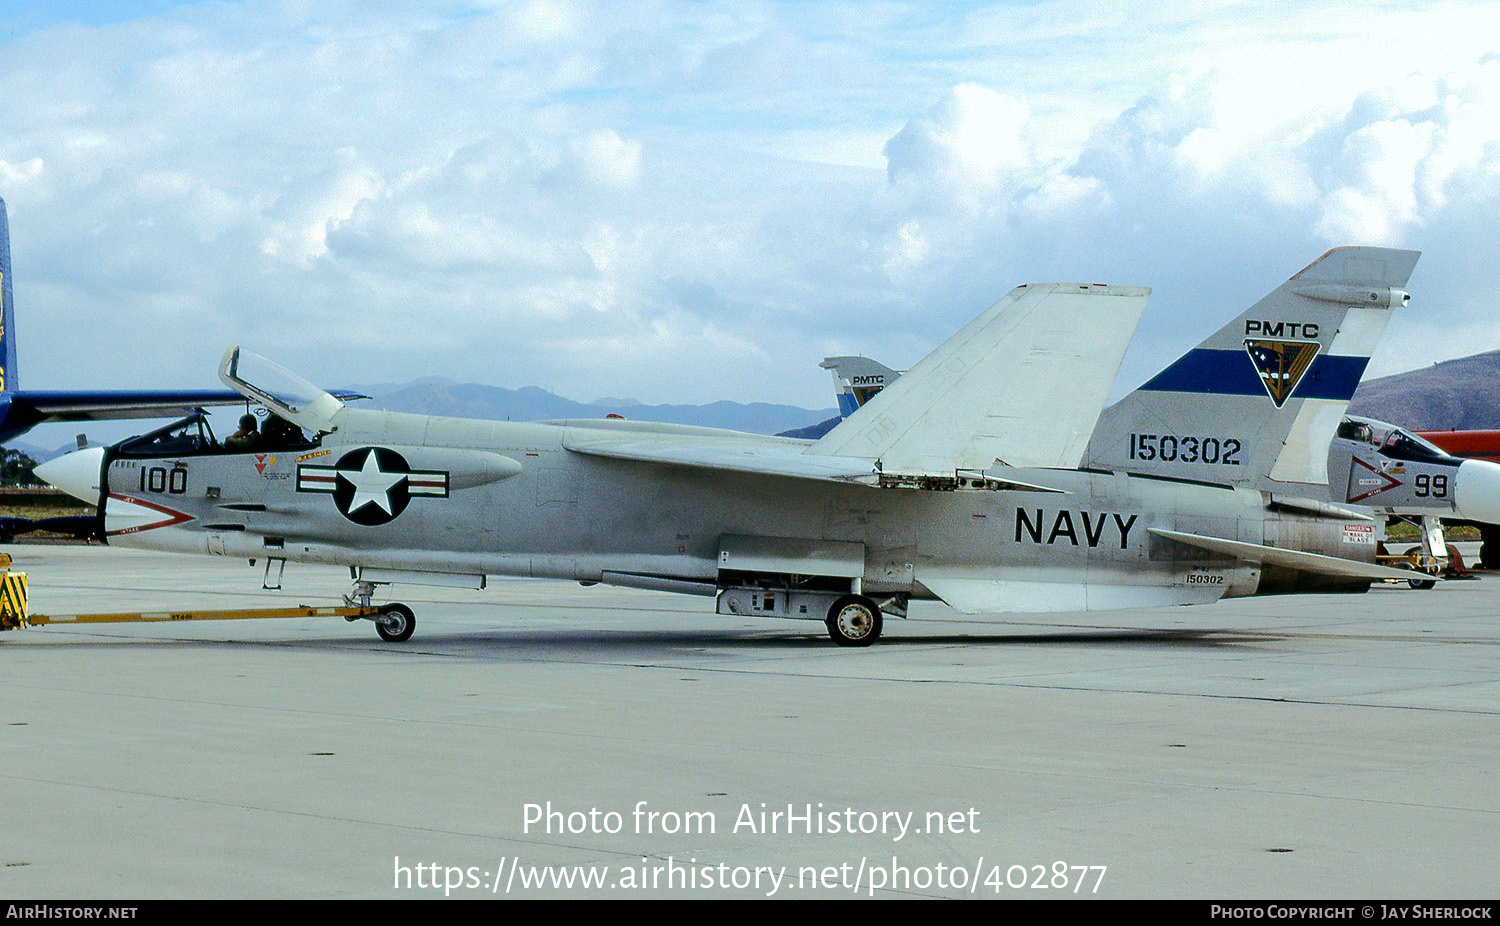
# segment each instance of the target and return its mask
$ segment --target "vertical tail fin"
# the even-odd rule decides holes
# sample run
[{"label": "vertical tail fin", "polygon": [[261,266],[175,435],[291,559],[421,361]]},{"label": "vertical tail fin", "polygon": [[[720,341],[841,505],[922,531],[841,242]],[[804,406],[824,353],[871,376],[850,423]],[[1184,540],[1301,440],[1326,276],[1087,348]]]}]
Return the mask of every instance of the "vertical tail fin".
[{"label": "vertical tail fin", "polygon": [[8,216],[4,200],[0,198],[0,394],[15,392],[17,385],[15,339],[13,315],[11,268]]},{"label": "vertical tail fin", "polygon": [[901,375],[875,360],[861,356],[826,357],[821,363],[821,367],[832,371],[836,385],[836,393],[841,417],[847,417]]},{"label": "vertical tail fin", "polygon": [[1404,288],[1420,252],[1366,247],[1332,249],[1134,392],[1102,413],[1083,459],[1091,467],[1272,489],[1296,490],[1296,484],[1326,485],[1328,446],[1393,309],[1410,299]]}]

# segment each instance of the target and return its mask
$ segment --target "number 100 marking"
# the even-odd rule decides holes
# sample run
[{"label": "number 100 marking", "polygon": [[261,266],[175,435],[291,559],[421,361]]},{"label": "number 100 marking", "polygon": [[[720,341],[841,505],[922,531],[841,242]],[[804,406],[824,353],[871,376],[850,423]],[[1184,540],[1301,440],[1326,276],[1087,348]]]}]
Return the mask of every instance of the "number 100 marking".
[{"label": "number 100 marking", "polygon": [[140,490],[159,494],[164,493],[178,495],[186,493],[187,484],[187,469],[180,467],[168,468],[159,467],[143,467],[140,471]]}]

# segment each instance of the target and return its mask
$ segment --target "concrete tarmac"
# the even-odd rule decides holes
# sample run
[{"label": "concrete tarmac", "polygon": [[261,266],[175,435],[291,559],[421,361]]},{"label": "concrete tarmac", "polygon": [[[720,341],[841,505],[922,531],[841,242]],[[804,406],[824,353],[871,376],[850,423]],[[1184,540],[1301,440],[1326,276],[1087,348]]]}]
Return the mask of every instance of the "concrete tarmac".
[{"label": "concrete tarmac", "polygon": [[[1004,624],[962,619],[940,605],[918,606],[869,650],[835,648],[817,623],[715,617],[708,599],[535,580],[497,580],[485,591],[397,586],[393,596],[416,609],[417,632],[405,645],[380,642],[371,624],[330,618],[42,627],[0,634],[0,769],[0,895],[11,899],[552,897],[1495,898],[1500,883],[1500,576],[1423,591],[1380,585],[1364,595],[1257,598],[1195,608],[1024,617]],[[7,546],[30,581],[33,613],[335,604],[349,586],[347,570],[288,564],[282,592],[260,591],[260,571],[242,562],[77,546]]]}]

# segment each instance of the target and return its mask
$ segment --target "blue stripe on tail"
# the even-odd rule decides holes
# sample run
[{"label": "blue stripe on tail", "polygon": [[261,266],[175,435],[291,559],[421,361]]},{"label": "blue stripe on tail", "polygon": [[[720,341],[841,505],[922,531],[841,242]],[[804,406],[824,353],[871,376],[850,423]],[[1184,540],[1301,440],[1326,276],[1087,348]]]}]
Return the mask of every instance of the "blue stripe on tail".
[{"label": "blue stripe on tail", "polygon": [[[1248,354],[1242,350],[1219,350],[1199,348],[1191,351],[1141,387],[1142,391],[1237,395],[1266,395],[1266,388]],[[1289,398],[1347,400],[1351,398],[1368,363],[1367,357],[1321,355],[1316,358]]]}]

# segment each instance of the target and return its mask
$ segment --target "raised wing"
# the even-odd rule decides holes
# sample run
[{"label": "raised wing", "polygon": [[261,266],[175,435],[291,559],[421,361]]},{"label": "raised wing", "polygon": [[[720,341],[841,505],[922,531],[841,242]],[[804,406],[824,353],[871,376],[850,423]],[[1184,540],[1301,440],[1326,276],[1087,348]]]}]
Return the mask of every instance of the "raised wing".
[{"label": "raised wing", "polygon": [[951,474],[958,469],[985,470],[999,461],[1014,467],[1077,467],[1149,296],[1149,288],[1056,283],[1021,285],[888,386],[807,450],[807,455],[878,459],[885,474]]},{"label": "raised wing", "polygon": [[226,390],[191,391],[17,391],[0,396],[6,408],[0,428],[0,441],[22,433],[37,424],[48,421],[69,421],[169,417],[181,417],[197,407],[244,404],[244,397]]}]

